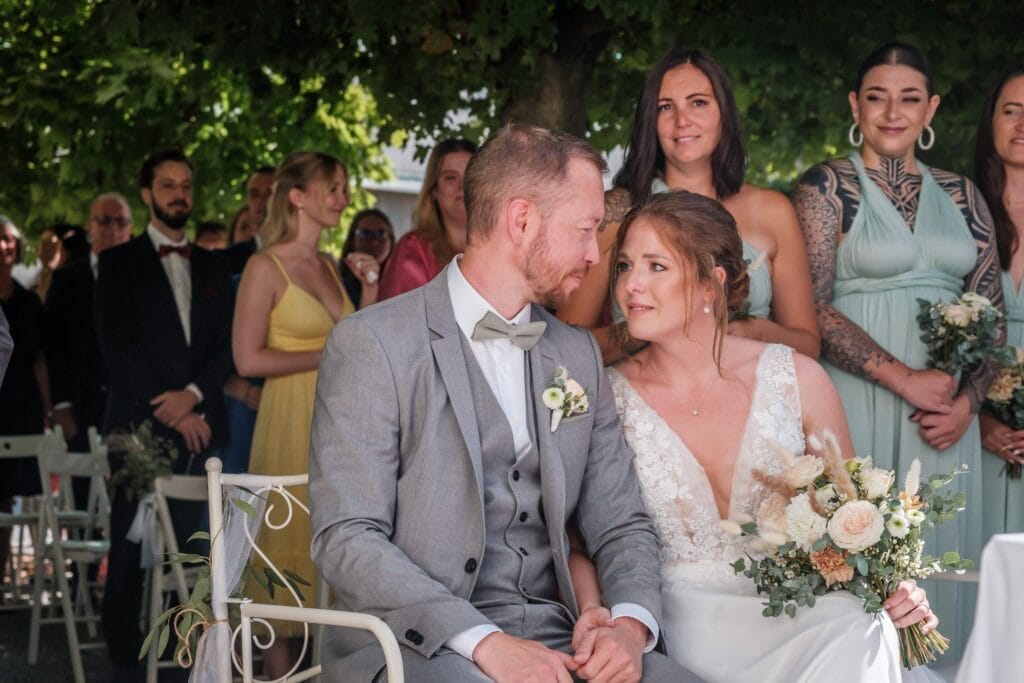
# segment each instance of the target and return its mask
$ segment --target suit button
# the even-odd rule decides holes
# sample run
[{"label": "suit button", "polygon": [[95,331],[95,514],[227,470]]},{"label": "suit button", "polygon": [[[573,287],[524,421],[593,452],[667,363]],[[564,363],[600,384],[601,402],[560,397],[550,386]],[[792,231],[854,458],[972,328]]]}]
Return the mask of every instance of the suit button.
[{"label": "suit button", "polygon": [[405,638],[414,645],[418,645],[422,644],[423,640],[423,636],[419,633],[412,629],[408,629],[405,634]]},{"label": "suit button", "polygon": [[528,513],[526,512],[522,512],[519,517],[519,521],[522,522],[526,522],[528,518]]},{"label": "suit button", "polygon": [[465,564],[464,568],[466,573],[471,573],[475,571],[478,565],[477,561],[471,557]]},{"label": "suit button", "polygon": [[518,481],[520,478],[520,473],[517,469],[512,472],[512,477],[514,481]]}]

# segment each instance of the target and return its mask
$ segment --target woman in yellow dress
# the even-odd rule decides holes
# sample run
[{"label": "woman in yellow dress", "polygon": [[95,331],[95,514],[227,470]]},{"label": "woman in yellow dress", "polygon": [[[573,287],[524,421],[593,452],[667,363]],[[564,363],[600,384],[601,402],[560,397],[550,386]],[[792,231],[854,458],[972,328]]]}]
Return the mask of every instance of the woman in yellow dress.
[{"label": "woman in yellow dress", "polygon": [[[321,231],[335,227],[348,201],[347,172],[342,162],[328,155],[314,152],[297,152],[290,155],[276,171],[266,222],[259,228],[264,247],[248,261],[240,283],[233,322],[233,356],[239,375],[266,377],[256,422],[250,461],[250,473],[277,475],[308,472],[309,437],[318,364],[327,337],[336,322],[356,310],[345,292],[334,259],[317,251]],[[296,508],[297,517],[284,529],[276,532],[264,525],[258,545],[281,571],[289,570],[315,585],[315,572],[310,553],[311,532],[307,516]],[[276,643],[264,653],[264,673],[274,680],[291,669],[296,638],[302,634],[302,624],[275,623]],[[375,287],[377,263],[367,255],[365,262],[355,261],[351,267],[366,289]],[[271,602],[295,606],[295,601],[288,590],[278,587]],[[265,591],[252,583],[246,586],[246,595],[261,595]],[[267,502],[283,509],[284,501],[273,495]],[[293,491],[308,506],[308,490]],[[302,588],[307,601],[313,597],[311,588]],[[263,573],[262,563],[254,562],[254,570]]]}]

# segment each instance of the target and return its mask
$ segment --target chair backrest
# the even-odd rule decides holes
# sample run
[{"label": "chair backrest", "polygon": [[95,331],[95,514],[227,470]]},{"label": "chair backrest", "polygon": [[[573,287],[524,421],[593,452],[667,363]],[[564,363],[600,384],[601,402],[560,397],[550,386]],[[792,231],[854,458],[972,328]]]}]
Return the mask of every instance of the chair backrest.
[{"label": "chair backrest", "polygon": [[64,443],[63,432],[59,426],[52,430],[35,434],[4,436],[0,437],[0,459],[13,458],[36,457],[39,451],[41,442],[47,441],[55,443],[58,439],[60,443]]},{"label": "chair backrest", "polygon": [[75,509],[71,480],[75,477],[90,477],[90,487],[86,511],[90,521],[84,528],[89,535],[94,530],[99,530],[109,537],[110,503],[106,487],[106,481],[110,474],[107,452],[94,427],[90,427],[88,433],[90,452],[86,453],[68,452],[60,428],[44,435],[37,445],[37,462],[43,490],[48,490],[51,477],[56,477],[59,485],[56,500],[51,496],[45,496],[44,513],[53,517],[47,519],[47,525],[52,529],[58,529],[57,510],[66,511]]},{"label": "chair backrest", "polygon": [[[168,553],[173,556],[180,552],[179,546],[167,500],[177,500],[197,502],[205,502],[208,498],[207,476],[173,475],[154,479],[154,494],[157,517],[159,522],[159,538],[157,552],[161,554]],[[188,601],[189,594],[184,568],[180,562],[170,562],[170,568],[181,605]]]}]

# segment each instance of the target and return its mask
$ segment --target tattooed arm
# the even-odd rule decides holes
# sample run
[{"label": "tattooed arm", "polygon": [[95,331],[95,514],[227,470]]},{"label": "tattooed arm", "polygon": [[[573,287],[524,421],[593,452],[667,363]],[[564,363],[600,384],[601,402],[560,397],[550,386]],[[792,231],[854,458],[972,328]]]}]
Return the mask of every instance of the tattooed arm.
[{"label": "tattooed arm", "polygon": [[860,195],[854,195],[856,184],[846,186],[845,199],[840,198],[840,178],[835,167],[827,163],[811,168],[798,184],[794,198],[798,218],[807,246],[817,315],[821,333],[823,357],[841,369],[884,386],[917,407],[944,413],[948,412],[955,383],[952,377],[936,370],[916,370],[908,367],[883,348],[866,332],[833,307],[832,303],[838,246],[844,223],[850,224]]},{"label": "tattooed arm", "polygon": [[599,229],[597,238],[601,257],[599,262],[590,268],[579,288],[556,311],[557,317],[565,322],[588,328],[598,342],[605,364],[608,365],[622,358],[621,350],[610,340],[609,327],[597,327],[609,296],[611,259],[621,220],[632,206],[628,191],[620,188],[614,188],[605,193],[605,215]]},{"label": "tattooed arm", "polygon": [[[933,170],[936,181],[951,197],[963,213],[977,245],[977,263],[965,279],[965,291],[975,292],[986,297],[1001,311],[1006,313],[1001,283],[1001,275],[991,215],[983,197],[975,185],[967,178],[951,173]],[[977,413],[992,382],[999,369],[999,363],[990,362],[981,365],[966,377],[962,391],[967,393],[973,413]],[[1000,326],[997,344],[1004,344],[1006,339],[1005,323]]]}]

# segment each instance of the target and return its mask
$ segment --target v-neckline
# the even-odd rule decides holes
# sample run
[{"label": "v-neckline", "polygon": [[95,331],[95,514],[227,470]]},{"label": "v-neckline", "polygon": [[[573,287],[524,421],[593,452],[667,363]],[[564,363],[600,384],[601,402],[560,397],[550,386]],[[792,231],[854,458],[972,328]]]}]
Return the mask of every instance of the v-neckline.
[{"label": "v-neckline", "polygon": [[[918,197],[918,206],[914,216],[913,225],[908,225],[906,219],[898,210],[893,202],[867,172],[867,168],[862,157],[855,152],[850,157],[858,174],[858,178],[864,195],[873,191],[876,195],[873,205],[879,211],[879,204],[886,207],[893,214],[890,218],[895,217],[899,219],[899,223],[907,228],[907,232],[917,240],[921,227],[927,227],[927,222],[921,223],[921,207],[924,206],[926,189],[931,190],[929,181],[933,181],[930,172],[924,164],[918,160],[917,164],[921,179],[921,186]],[[855,161],[853,155],[857,155]],[[865,201],[866,195],[861,201]]]},{"label": "v-neckline", "polygon": [[677,450],[685,457],[689,458],[693,465],[701,472],[704,490],[716,517],[719,522],[732,518],[738,475],[741,470],[741,461],[751,449],[746,447],[750,437],[751,424],[756,403],[760,398],[762,383],[762,365],[767,354],[763,351],[758,359],[755,374],[755,384],[734,463],[727,505],[726,516],[722,517],[714,489],[704,467],[678,433],[672,429],[667,420],[645,401],[639,392],[625,376],[619,373],[633,395],[654,418],[654,424],[659,426],[676,445]]}]

